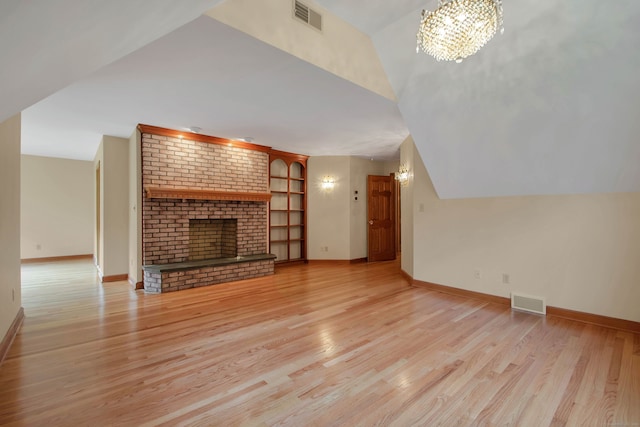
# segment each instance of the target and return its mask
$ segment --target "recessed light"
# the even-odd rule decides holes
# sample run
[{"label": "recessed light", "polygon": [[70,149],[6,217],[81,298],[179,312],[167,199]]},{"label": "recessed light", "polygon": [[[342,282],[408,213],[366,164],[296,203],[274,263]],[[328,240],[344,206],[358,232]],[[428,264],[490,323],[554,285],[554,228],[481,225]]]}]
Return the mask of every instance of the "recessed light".
[{"label": "recessed light", "polygon": [[235,137],[231,139],[233,140],[246,142],[250,142],[249,143],[254,141],[254,138],[252,137]]}]

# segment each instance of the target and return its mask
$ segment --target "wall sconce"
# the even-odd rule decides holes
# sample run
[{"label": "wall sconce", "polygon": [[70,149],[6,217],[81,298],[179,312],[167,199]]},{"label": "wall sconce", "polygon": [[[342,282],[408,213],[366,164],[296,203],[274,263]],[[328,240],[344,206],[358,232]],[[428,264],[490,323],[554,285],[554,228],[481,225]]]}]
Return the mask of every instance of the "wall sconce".
[{"label": "wall sconce", "polygon": [[330,176],[324,176],[322,180],[321,188],[324,190],[330,190],[334,188],[335,182],[334,178]]},{"label": "wall sconce", "polygon": [[401,164],[397,173],[396,171],[395,178],[402,186],[406,186],[408,184],[409,176],[409,169],[407,165],[403,164],[402,166]]}]

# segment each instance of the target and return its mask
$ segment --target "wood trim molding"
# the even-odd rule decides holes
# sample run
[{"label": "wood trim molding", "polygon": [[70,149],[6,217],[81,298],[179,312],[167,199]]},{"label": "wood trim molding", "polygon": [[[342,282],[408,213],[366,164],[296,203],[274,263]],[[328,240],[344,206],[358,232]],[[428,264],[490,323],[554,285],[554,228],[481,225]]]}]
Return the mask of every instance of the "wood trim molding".
[{"label": "wood trim molding", "polygon": [[117,275],[105,276],[101,277],[101,282],[104,283],[114,282],[121,281],[128,281],[128,274],[119,274],[121,275]]},{"label": "wood trim molding", "polygon": [[549,306],[547,306],[547,315],[592,324],[635,333],[640,333],[640,322],[636,322],[623,319],[616,318],[583,312],[560,308]]},{"label": "wood trim molding", "polygon": [[[553,316],[575,321],[591,324],[634,333],[640,333],[640,322],[637,322],[605,316],[583,312],[549,306],[546,307],[547,316]],[[401,270],[401,274],[414,286],[448,294],[455,295],[502,305],[511,306],[511,299],[483,293],[445,286],[432,283],[419,281],[411,278],[407,273]]]},{"label": "wood trim molding", "polygon": [[181,131],[143,124],[138,124],[137,129],[142,133],[178,138],[193,141],[213,144],[229,146],[268,153],[271,149],[271,147],[259,145],[237,140],[233,140],[224,138],[194,133],[186,131]]},{"label": "wood trim molding", "polygon": [[342,259],[343,260],[321,259],[311,259],[306,262],[311,265],[317,265],[338,266],[346,266],[351,264],[351,261]]},{"label": "wood trim molding", "polygon": [[20,308],[7,332],[0,343],[0,366],[5,358],[23,322],[24,318],[24,310],[22,306]]},{"label": "wood trim molding", "polygon": [[270,162],[275,159],[281,159],[290,164],[292,162],[300,162],[306,169],[306,164],[309,156],[301,154],[293,153],[282,151],[270,149],[268,152],[270,156]]},{"label": "wood trim molding", "polygon": [[400,273],[405,280],[411,285],[413,285],[413,277],[410,275],[405,271],[401,269],[400,268]]},{"label": "wood trim molding", "polygon": [[143,282],[135,282],[132,277],[128,275],[127,280],[134,290],[137,290],[144,289],[144,287]]},{"label": "wood trim molding", "polygon": [[510,306],[511,302],[510,298],[501,297],[493,295],[472,291],[446,286],[428,282],[419,281],[414,279],[411,284],[414,286],[419,287],[442,293],[464,297],[502,305]]},{"label": "wood trim molding", "polygon": [[323,259],[308,260],[308,263],[314,265],[326,265],[339,266],[337,265],[343,266],[355,264],[366,263],[368,258],[357,258],[355,259],[345,260]]},{"label": "wood trim molding", "polygon": [[66,261],[86,259],[93,259],[93,254],[84,254],[82,255],[59,256],[53,257],[31,258],[21,259],[21,263],[24,264],[36,263],[49,262]]},{"label": "wood trim molding", "polygon": [[188,188],[173,188],[145,187],[145,193],[147,198],[156,199],[179,199],[202,200],[235,201],[246,201],[269,202],[272,196],[271,193],[243,192],[219,191]]}]

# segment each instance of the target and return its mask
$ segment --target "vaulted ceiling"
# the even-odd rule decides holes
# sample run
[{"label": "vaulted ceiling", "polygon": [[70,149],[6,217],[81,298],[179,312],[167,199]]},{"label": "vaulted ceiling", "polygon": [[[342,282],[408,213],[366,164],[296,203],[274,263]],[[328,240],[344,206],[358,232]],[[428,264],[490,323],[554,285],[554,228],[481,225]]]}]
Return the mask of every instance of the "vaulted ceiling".
[{"label": "vaulted ceiling", "polygon": [[314,155],[355,155],[385,158],[396,155],[400,144],[410,131],[440,198],[640,191],[640,49],[640,3],[635,0],[544,2],[534,0],[504,1],[505,31],[474,56],[459,64],[438,62],[415,51],[415,35],[421,8],[435,9],[437,0],[315,0],[315,4],[338,16],[370,36],[395,94],[397,103],[201,14],[222,2],[213,0],[156,1],[152,8],[142,0],[30,1],[10,0],[0,4],[0,121],[23,110],[23,152],[35,154],[91,159],[101,134],[128,137],[137,122],[176,128],[195,125],[207,133],[225,137],[254,137],[257,143]]}]

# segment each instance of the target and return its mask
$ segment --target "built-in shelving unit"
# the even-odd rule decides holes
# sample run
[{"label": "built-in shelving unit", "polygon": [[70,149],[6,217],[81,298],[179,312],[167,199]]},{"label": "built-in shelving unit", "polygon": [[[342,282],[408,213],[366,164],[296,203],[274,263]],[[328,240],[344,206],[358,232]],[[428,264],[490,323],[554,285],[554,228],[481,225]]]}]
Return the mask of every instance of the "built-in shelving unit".
[{"label": "built-in shelving unit", "polygon": [[270,156],[270,184],[271,198],[269,215],[270,247],[270,253],[275,254],[277,263],[300,261],[306,261],[306,174],[307,156],[276,151],[271,151]]}]

